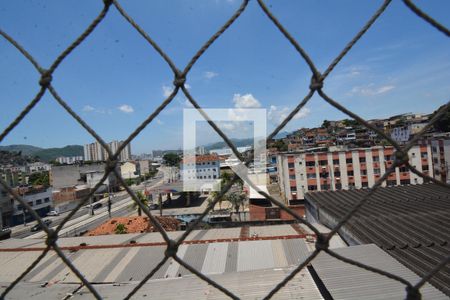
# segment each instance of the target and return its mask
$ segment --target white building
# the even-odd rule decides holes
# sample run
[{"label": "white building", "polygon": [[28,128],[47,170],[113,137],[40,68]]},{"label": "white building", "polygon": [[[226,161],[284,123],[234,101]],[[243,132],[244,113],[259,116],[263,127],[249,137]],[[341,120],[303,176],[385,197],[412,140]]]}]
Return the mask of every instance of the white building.
[{"label": "white building", "polygon": [[189,158],[184,157],[180,167],[181,173],[181,177],[184,183],[185,190],[188,186],[192,186],[192,190],[209,191],[213,190],[214,185],[219,181],[220,175],[220,160],[218,155],[198,155],[197,156],[187,157]]},{"label": "white building", "polygon": [[61,164],[72,164],[83,161],[83,156],[72,156],[68,157],[66,156],[63,156],[56,158],[56,161]]},{"label": "white building", "polygon": [[[51,209],[53,205],[52,196],[52,190],[49,188],[41,188],[28,187],[24,188],[18,188],[17,192],[32,208],[39,216],[44,217]],[[23,207],[18,201],[14,201],[13,210],[12,222],[15,224],[23,223],[24,219],[24,214]],[[27,222],[31,220],[32,218],[29,212],[25,212]]]},{"label": "white building", "polygon": [[29,163],[27,166],[29,172],[31,173],[47,171],[50,171],[51,167],[51,165],[46,163],[40,162],[35,162],[33,163]]},{"label": "white building", "polygon": [[[100,143],[96,142],[84,145],[84,159],[87,161],[104,161],[108,159],[108,154],[106,150],[102,147]],[[131,147],[128,143],[121,152],[119,156],[119,160],[120,162],[131,160]],[[107,144],[112,152],[115,153],[124,142],[115,140]]]},{"label": "white building", "polygon": [[133,179],[139,177],[139,168],[137,164],[133,162],[125,162],[120,166],[121,174],[122,178],[127,179]]}]

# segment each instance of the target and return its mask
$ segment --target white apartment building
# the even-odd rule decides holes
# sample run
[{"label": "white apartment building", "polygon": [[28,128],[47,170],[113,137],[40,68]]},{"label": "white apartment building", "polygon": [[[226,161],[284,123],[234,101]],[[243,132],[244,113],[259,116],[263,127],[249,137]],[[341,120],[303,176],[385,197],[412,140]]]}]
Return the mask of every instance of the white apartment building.
[{"label": "white apartment building", "polygon": [[[93,143],[84,145],[84,159],[87,161],[105,161],[108,156],[107,151],[102,147],[100,143],[95,142]],[[131,147],[129,143],[121,152],[119,156],[119,161],[126,161],[131,160]],[[107,144],[114,154],[123,143],[124,142],[115,140]]]},{"label": "white apartment building", "polygon": [[185,187],[192,184],[193,190],[210,191],[213,189],[214,184],[218,182],[220,177],[220,161],[219,156],[214,154],[210,155],[199,155],[195,156],[195,162],[193,157],[183,158],[180,168],[181,172],[181,177],[184,183]]},{"label": "white apartment building", "polygon": [[[376,147],[345,150],[311,152],[306,151],[291,153],[281,153],[277,156],[278,180],[282,192],[287,200],[304,199],[304,194],[313,191],[358,189],[371,187],[385,172],[394,163],[394,148],[390,147],[374,146]],[[411,148],[408,152],[411,164],[420,171],[432,177],[433,173],[431,147],[427,145],[422,145]],[[423,179],[410,171],[405,167],[397,167],[394,173],[392,173],[382,185],[387,186],[423,183]]]},{"label": "white apartment building", "polygon": [[72,156],[68,157],[66,156],[62,156],[57,158],[56,157],[56,161],[62,164],[75,164],[73,163],[84,161],[83,156]]}]

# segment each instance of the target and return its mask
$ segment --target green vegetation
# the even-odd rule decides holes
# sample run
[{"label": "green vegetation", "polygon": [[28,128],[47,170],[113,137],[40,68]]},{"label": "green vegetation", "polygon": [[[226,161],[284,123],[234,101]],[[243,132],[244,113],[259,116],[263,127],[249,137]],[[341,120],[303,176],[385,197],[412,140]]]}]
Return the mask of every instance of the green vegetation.
[{"label": "green vegetation", "polygon": [[[148,206],[148,200],[147,198],[142,191],[137,191],[136,194],[137,198],[146,206]],[[138,216],[140,216],[142,215],[142,211],[141,207],[136,203],[138,202],[133,202],[133,208],[138,210]]]},{"label": "green vegetation", "polygon": [[127,229],[125,225],[126,224],[119,223],[116,225],[115,232],[117,234],[125,234],[127,233]]},{"label": "green vegetation", "polygon": [[[445,114],[442,116],[435,122],[433,126],[436,131],[441,132],[449,132],[450,130],[450,107]],[[431,116],[431,119],[435,116],[437,112],[445,106],[444,104],[443,106],[439,107],[439,109],[433,112]]]},{"label": "green vegetation", "polygon": [[50,186],[49,179],[49,172],[47,171],[42,171],[44,172],[40,172],[32,173],[29,177],[29,183],[32,185],[42,185],[48,187]]},{"label": "green vegetation", "polygon": [[77,145],[70,145],[60,148],[49,148],[47,149],[36,147],[29,145],[10,145],[8,146],[0,146],[0,151],[9,151],[20,152],[22,155],[27,156],[39,157],[43,161],[48,162],[55,159],[60,156],[83,156],[84,152],[83,150],[83,146]]},{"label": "green vegetation", "polygon": [[343,126],[350,127],[356,127],[360,125],[358,121],[350,119],[345,119],[341,122],[345,125]]},{"label": "green vegetation", "polygon": [[166,153],[165,155],[164,153],[163,159],[166,165],[171,166],[178,166],[181,160],[180,156],[178,154],[174,153]]}]

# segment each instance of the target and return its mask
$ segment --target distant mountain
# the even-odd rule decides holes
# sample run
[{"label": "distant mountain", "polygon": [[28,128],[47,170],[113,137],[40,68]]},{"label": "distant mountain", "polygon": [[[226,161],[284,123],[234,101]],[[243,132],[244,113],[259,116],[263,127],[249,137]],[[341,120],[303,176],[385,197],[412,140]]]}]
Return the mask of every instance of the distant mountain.
[{"label": "distant mountain", "polygon": [[21,151],[22,155],[31,156],[38,156],[41,161],[47,162],[55,159],[60,156],[83,156],[84,152],[83,150],[83,146],[77,145],[70,145],[60,148],[41,148],[29,145],[11,145],[7,146],[0,146],[0,151],[13,151],[17,152]]},{"label": "distant mountain", "polygon": [[277,133],[274,138],[275,139],[280,139],[284,138],[288,135],[292,133],[292,132],[283,131],[278,133]]},{"label": "distant mountain", "polygon": [[7,146],[0,146],[0,151],[17,152],[22,152],[22,155],[27,156],[32,156],[33,154],[34,153],[44,149],[37,147],[29,145],[9,145]]},{"label": "distant mountain", "polygon": [[[253,142],[253,138],[243,139],[232,139],[234,138],[230,139],[236,147],[252,146],[254,141]],[[205,149],[209,151],[210,150],[215,149],[228,148],[228,146],[223,140],[222,142],[218,142],[206,145],[204,145]]]}]

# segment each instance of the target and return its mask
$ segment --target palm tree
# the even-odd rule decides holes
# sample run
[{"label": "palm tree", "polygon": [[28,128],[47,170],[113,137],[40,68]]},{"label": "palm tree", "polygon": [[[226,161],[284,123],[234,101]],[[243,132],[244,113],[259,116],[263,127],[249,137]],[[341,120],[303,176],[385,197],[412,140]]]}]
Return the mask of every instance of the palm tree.
[{"label": "palm tree", "polygon": [[233,192],[228,195],[227,200],[232,203],[233,207],[238,215],[239,217],[239,221],[241,221],[241,216],[239,212],[239,210],[241,206],[243,207],[246,197],[245,193],[243,193]]},{"label": "palm tree", "polygon": [[[146,196],[144,195],[142,191],[137,191],[136,193],[136,197],[146,206],[148,206],[148,200]],[[136,203],[138,202],[134,202],[133,204],[133,208],[138,210],[138,216],[140,216],[142,215],[142,211],[141,207]]]}]

